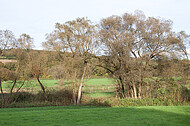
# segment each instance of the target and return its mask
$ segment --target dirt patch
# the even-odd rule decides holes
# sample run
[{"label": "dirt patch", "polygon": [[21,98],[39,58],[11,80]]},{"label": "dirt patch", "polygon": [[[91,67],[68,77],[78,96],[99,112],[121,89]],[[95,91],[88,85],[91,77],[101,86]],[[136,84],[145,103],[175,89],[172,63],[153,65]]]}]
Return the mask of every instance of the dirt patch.
[{"label": "dirt patch", "polygon": [[17,62],[17,60],[13,60],[5,59],[0,59],[0,63],[1,62],[4,64],[12,62]]}]

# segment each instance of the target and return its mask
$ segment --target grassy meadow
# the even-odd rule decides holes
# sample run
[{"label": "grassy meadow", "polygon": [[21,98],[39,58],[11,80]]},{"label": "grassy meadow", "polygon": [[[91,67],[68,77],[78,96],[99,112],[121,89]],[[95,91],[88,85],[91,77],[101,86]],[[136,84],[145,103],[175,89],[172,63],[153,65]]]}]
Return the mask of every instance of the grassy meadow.
[{"label": "grassy meadow", "polygon": [[[94,78],[85,81],[86,83],[83,89],[83,92],[89,96],[92,97],[108,97],[115,96],[114,87],[114,83],[115,83],[113,79],[105,78]],[[41,79],[42,84],[48,89],[54,88],[54,89],[70,85],[71,83],[72,82],[66,81],[60,85],[58,80],[48,79]],[[41,90],[39,83],[38,84],[37,80],[32,80],[30,81],[26,81],[23,87],[23,89],[27,89],[29,91],[37,91]],[[13,83],[14,82],[8,81],[4,82],[3,81],[2,88],[8,91],[10,90]],[[15,87],[18,88],[22,85],[23,82],[21,81],[17,81],[17,83]]]},{"label": "grassy meadow", "polygon": [[[84,81],[86,82],[83,88],[83,93],[88,96],[94,98],[108,97],[112,97],[116,95],[115,88],[115,84],[117,83],[113,80],[115,79],[107,78],[92,78]],[[42,84],[47,88],[45,89],[56,89],[54,90],[61,88],[59,87],[63,87],[63,88],[68,86],[71,85],[71,82],[66,80],[61,82],[61,84],[58,83],[60,83],[59,80],[51,79],[41,79]],[[38,84],[37,80],[29,80],[31,81],[26,81],[22,89],[24,89],[25,92],[26,90],[30,92],[37,92],[41,91],[41,89],[39,83]],[[9,92],[13,83],[12,81],[5,81],[7,82],[3,82],[2,86],[5,91]],[[15,88],[19,88],[21,84],[22,86],[23,81],[17,81],[17,83],[15,86]],[[189,90],[189,96],[190,94],[190,82],[187,86],[187,87]],[[174,79],[178,80],[181,78],[176,78]]]},{"label": "grassy meadow", "polygon": [[[100,101],[100,104],[104,106],[110,103],[106,103],[105,99],[114,99],[115,94],[115,83],[113,79],[105,78],[94,78],[86,81],[83,90],[83,94],[92,98],[89,103],[82,106],[59,106],[60,104],[53,104],[53,107],[51,103],[29,102],[19,102],[11,105],[11,107],[20,107],[18,108],[0,108],[0,126],[12,126],[10,125],[19,126],[32,126],[30,125],[39,126],[49,125],[60,126],[90,126],[99,126],[97,125],[106,126],[127,126],[125,125],[134,126],[147,126],[151,125],[170,126],[189,126],[190,122],[190,106],[146,106],[132,105],[127,103],[132,101],[131,100],[124,99],[124,101],[120,101],[120,107],[116,106],[112,107],[101,107],[99,105],[99,100],[92,100],[95,98],[103,98],[103,101]],[[68,81],[65,81],[60,84],[60,81],[51,79],[41,79],[42,84],[43,83],[47,90],[55,89],[59,89],[61,87],[66,87],[72,84]],[[36,91],[41,91],[40,86],[36,80],[30,80],[32,81],[27,81],[23,87],[23,89],[29,92]],[[3,82],[3,88],[5,91],[9,91],[13,83],[11,81]],[[18,88],[22,83],[22,81],[18,81],[15,88]],[[37,106],[47,106],[45,107],[35,107]],[[22,97],[27,99],[27,96]],[[98,108],[93,105],[95,105],[99,106]],[[28,108],[22,108],[26,106]]]},{"label": "grassy meadow", "polygon": [[147,126],[151,125],[154,126],[158,125],[163,126],[189,126],[190,122],[190,106],[160,106],[152,107],[154,106],[142,107],[123,107],[119,108],[111,107],[100,107],[68,106],[62,107],[64,106],[59,106],[55,107],[44,107],[22,108],[12,108],[0,109],[0,126],[7,126],[11,125],[18,126],[42,126],[46,125],[46,126],[50,125],[59,126],[89,126],[87,125],[96,126],[100,125],[103,126]]}]

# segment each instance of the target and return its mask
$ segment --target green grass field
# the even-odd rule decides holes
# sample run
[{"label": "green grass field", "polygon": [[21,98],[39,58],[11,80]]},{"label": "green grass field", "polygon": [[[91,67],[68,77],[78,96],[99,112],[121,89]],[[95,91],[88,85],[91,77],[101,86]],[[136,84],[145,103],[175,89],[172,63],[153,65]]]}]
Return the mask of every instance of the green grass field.
[{"label": "green grass field", "polygon": [[[41,79],[41,81],[44,85],[45,87],[49,87],[58,85],[57,80],[50,79],[52,80],[48,79]],[[37,80],[31,80],[29,81],[25,81],[25,83],[23,87],[24,88],[40,87],[39,82],[38,84]],[[11,81],[5,81],[7,82],[3,82],[2,86],[4,89],[9,88],[12,86],[13,82]],[[22,85],[23,81],[17,81],[17,83],[15,87],[17,88],[21,86],[19,85]]]},{"label": "green grass field", "polygon": [[[85,86],[84,84],[83,92],[91,97],[110,97],[115,96],[115,92],[114,91],[115,89],[114,84],[116,83],[113,79],[105,78],[92,78],[94,79],[89,79],[87,80]],[[28,88],[28,90],[34,88],[32,89],[38,91],[42,90],[40,88],[39,82],[38,84],[37,80],[32,80],[30,81],[26,81],[24,86],[22,87],[24,88]],[[54,88],[58,87],[59,89],[58,80],[48,79],[41,79],[41,81],[46,88]],[[6,81],[8,82],[3,82],[3,89],[11,89],[12,83],[11,81]],[[15,87],[16,88],[21,87],[19,86],[23,83],[20,81],[18,81]],[[64,81],[64,82],[63,86],[67,86],[71,84],[69,81]],[[190,83],[188,87],[190,90]],[[178,79],[180,78],[175,78]]]},{"label": "green grass field", "polygon": [[0,59],[16,59],[16,57],[12,57],[0,56]]},{"label": "green grass field", "polygon": [[[95,78],[87,80],[85,85],[83,89],[83,92],[87,94],[91,97],[108,97],[115,96],[114,89],[114,83],[115,83],[113,79],[105,78]],[[23,88],[27,88],[29,91],[29,89],[38,91],[41,90],[40,87],[39,82],[38,84],[37,80],[32,80],[30,81],[26,81],[23,87]],[[47,88],[54,88],[59,87],[58,82],[58,80],[48,79],[41,79],[42,84]],[[3,89],[10,90],[12,85],[13,85],[13,82],[9,81],[5,81],[7,82],[3,82]],[[22,81],[17,81],[15,88],[19,88],[22,83]],[[71,84],[69,81],[65,81],[63,85],[61,86],[67,86]]]},{"label": "green grass field", "polygon": [[3,126],[13,126],[11,125],[18,126],[58,126],[150,126],[189,126],[190,122],[190,106],[161,106],[151,107],[153,106],[145,107],[129,107],[125,108],[93,107],[72,106],[62,107],[58,107],[44,107],[22,108],[12,108],[0,109],[0,125]]},{"label": "green grass field", "polygon": [[[100,85],[100,86],[102,85],[111,84],[115,83],[112,81],[114,81],[113,79],[105,78],[98,78],[100,79],[93,78],[95,79],[90,79],[86,81],[86,85],[98,85],[96,86]],[[56,86],[58,85],[58,80],[48,79],[42,79],[40,80],[44,85],[45,87]],[[24,86],[22,87],[40,87],[40,86],[37,81],[38,80],[30,80],[32,81],[27,82],[29,81],[26,81]],[[12,84],[14,82],[10,81],[5,81],[7,82],[3,82],[3,88],[9,88]],[[22,81],[17,81],[17,86],[18,88],[20,84],[21,86]],[[64,85],[66,85],[71,84],[69,81],[65,81]]]}]

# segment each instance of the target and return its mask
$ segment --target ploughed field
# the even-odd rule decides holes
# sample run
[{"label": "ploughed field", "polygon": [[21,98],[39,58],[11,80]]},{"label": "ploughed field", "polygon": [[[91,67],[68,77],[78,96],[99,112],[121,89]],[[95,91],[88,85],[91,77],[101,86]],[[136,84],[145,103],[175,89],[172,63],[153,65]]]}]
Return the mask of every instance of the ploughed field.
[{"label": "ploughed field", "polygon": [[91,107],[85,106],[87,107],[81,106],[58,106],[54,107],[44,107],[22,108],[6,108],[0,109],[0,126],[12,126],[10,125],[18,126],[46,126],[50,125],[63,126],[102,126],[127,126],[125,125],[132,126],[147,126],[149,125],[154,126],[158,125],[163,126],[189,126],[190,122],[190,106],[162,106],[130,107]]}]

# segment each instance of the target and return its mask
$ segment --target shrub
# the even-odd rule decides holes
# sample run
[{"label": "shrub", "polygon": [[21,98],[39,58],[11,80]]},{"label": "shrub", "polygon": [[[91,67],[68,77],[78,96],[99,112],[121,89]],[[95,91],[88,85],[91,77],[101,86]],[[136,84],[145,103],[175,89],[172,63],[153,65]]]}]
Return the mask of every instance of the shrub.
[{"label": "shrub", "polygon": [[66,87],[66,88],[58,90],[52,89],[47,91],[47,93],[48,101],[56,104],[61,103],[63,105],[68,105],[73,104],[73,96],[72,89],[68,87]]},{"label": "shrub", "polygon": [[93,98],[86,95],[83,95],[81,100],[81,104],[83,105],[92,106],[101,106],[110,107],[111,105],[111,101],[109,99],[103,98]]},{"label": "shrub", "polygon": [[[10,98],[11,103],[6,107],[21,107],[38,106],[56,106],[65,105],[69,105],[73,104],[73,99],[72,90],[70,88],[67,88],[63,89],[57,90],[51,89],[46,91],[48,99],[46,100],[45,100],[43,92],[34,93],[26,92],[20,92],[16,94],[13,94],[13,96],[11,100]],[[6,100],[9,96],[7,93],[5,96]],[[0,101],[0,107],[2,106],[1,103],[1,98]]]},{"label": "shrub", "polygon": [[3,68],[4,66],[4,65],[0,60],[0,68]]},{"label": "shrub", "polygon": [[181,105],[190,105],[190,103],[188,102],[179,102],[175,101],[172,99],[166,99],[168,98],[161,100],[157,98],[152,98],[154,99],[149,98],[139,99],[128,98],[122,99],[115,98],[115,99],[110,100],[110,105],[113,106],[119,106],[123,107],[134,106],[161,106],[165,105],[166,106]]},{"label": "shrub", "polygon": [[9,63],[6,63],[4,67],[10,70],[14,70],[15,72],[16,67],[16,63],[12,62],[7,62]]},{"label": "shrub", "polygon": [[34,94],[27,92],[19,92],[16,96],[15,94],[12,101],[17,102],[23,102],[21,103],[28,102],[33,102],[34,101],[36,96]]},{"label": "shrub", "polygon": [[111,107],[111,103],[110,105],[109,101],[103,99],[97,98],[93,98],[95,99],[91,99],[88,103],[87,105],[94,106],[100,106]]}]

